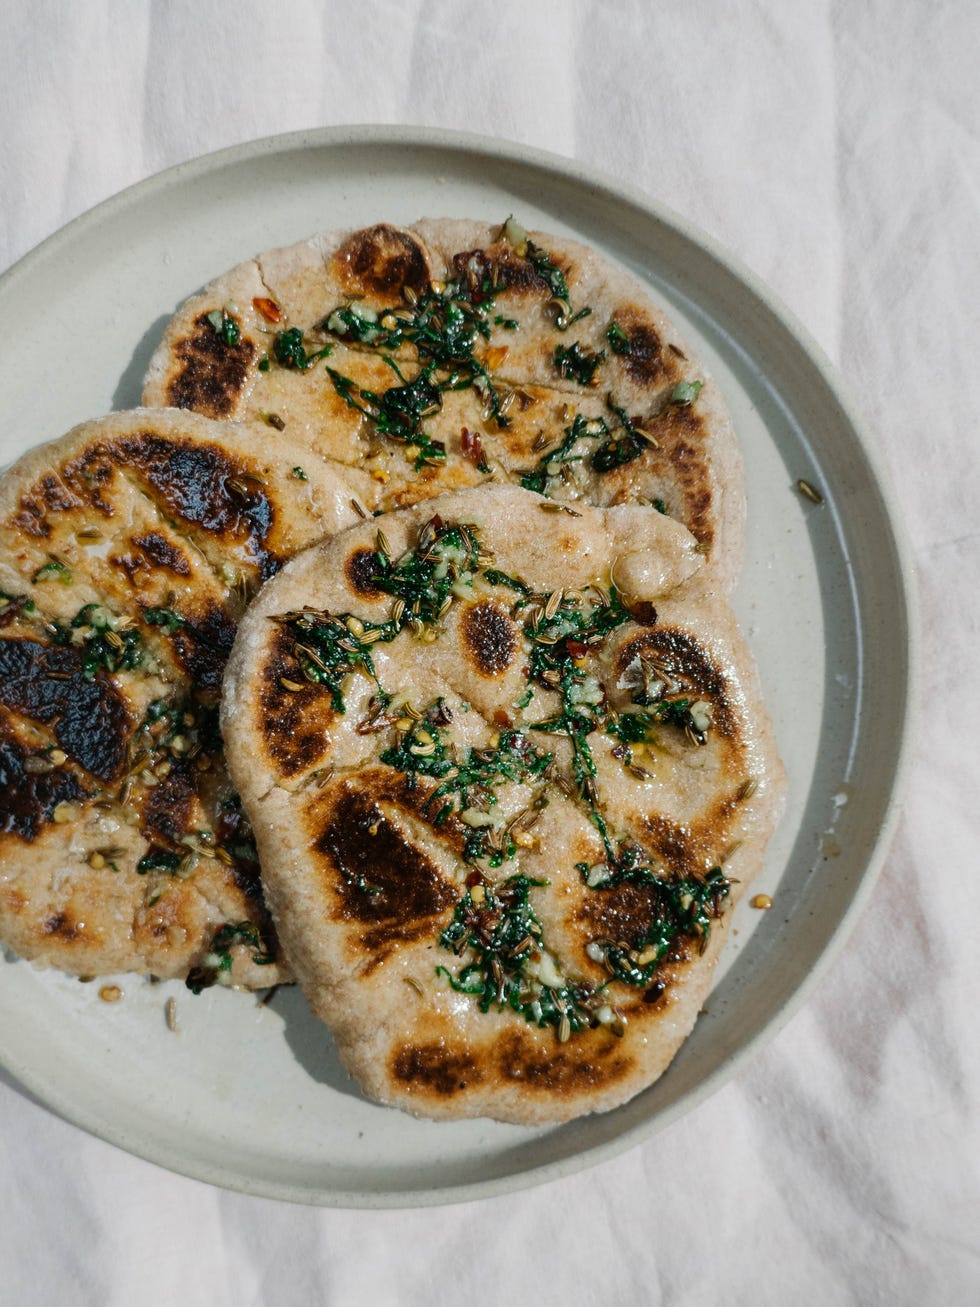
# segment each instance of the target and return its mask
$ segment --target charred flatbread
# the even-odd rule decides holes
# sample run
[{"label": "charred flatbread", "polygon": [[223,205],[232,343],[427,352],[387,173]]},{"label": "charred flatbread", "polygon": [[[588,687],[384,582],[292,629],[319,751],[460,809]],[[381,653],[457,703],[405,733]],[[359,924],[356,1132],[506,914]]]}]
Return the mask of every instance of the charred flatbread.
[{"label": "charred flatbread", "polygon": [[329,232],[297,245],[264,253],[216,279],[177,312],[150,364],[143,402],[189,408],[213,416],[270,420],[323,454],[371,474],[377,487],[377,507],[387,510],[470,485],[517,483],[560,501],[606,506],[633,503],[653,507],[687,525],[705,556],[706,567],[725,590],[732,588],[741,563],[744,505],[741,462],[732,428],[716,385],[668,320],[633,277],[578,242],[539,232],[527,233],[511,220],[500,227],[443,218],[404,228],[382,223],[361,230]]},{"label": "charred flatbread", "polygon": [[370,1098],[431,1118],[483,1116],[524,1123],[556,1122],[621,1104],[658,1077],[690,1030],[708,989],[733,903],[757,871],[780,805],[784,778],[752,661],[727,604],[702,580],[704,558],[682,526],[642,507],[568,508],[519,487],[456,492],[341,533],[296,558],[264,588],[240,628],[225,680],[223,727],[229,764],[255,832],[274,921],[313,1008],[331,1027],[343,1059]]},{"label": "charred flatbread", "polygon": [[26,455],[5,473],[0,488],[0,941],[25,958],[83,976],[132,971],[188,978],[195,987],[217,980],[252,987],[267,986],[285,977],[260,891],[254,841],[223,763],[217,713],[221,679],[238,621],[249,597],[296,552],[329,531],[359,520],[351,503],[360,483],[355,472],[340,474],[283,438],[264,451],[260,432],[178,411],[136,410],[88,423]]}]

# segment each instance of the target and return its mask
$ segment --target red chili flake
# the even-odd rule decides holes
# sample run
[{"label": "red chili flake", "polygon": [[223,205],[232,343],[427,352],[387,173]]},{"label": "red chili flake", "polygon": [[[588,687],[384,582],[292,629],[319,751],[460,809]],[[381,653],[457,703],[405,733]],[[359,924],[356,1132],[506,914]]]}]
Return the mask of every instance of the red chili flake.
[{"label": "red chili flake", "polygon": [[472,871],[467,875],[465,883],[467,888],[472,888],[477,885],[484,883],[484,878],[481,872],[477,871]]},{"label": "red chili flake", "polygon": [[573,659],[578,659],[584,657],[588,651],[588,647],[584,644],[578,641],[568,640],[566,646],[568,653]]},{"label": "red chili flake", "polygon": [[506,728],[511,727],[512,723],[510,716],[503,709],[496,709],[493,715],[493,722],[497,727]]},{"label": "red chili flake", "polygon": [[489,466],[487,462],[480,435],[471,431],[466,426],[461,429],[461,449],[463,454],[475,464],[480,471],[489,471]]},{"label": "red chili flake", "polygon": [[265,297],[255,297],[252,302],[255,310],[267,321],[274,324],[279,324],[282,320],[282,313],[280,308],[272,299]]}]

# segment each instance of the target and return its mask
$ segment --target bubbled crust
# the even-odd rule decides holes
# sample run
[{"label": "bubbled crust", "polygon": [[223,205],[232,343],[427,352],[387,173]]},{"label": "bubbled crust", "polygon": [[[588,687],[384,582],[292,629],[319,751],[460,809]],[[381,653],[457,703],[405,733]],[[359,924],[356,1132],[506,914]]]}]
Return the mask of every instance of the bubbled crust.
[{"label": "bubbled crust", "polygon": [[[449,989],[436,969],[456,962],[439,941],[463,892],[465,826],[455,812],[442,821],[427,800],[435,783],[423,778],[412,788],[403,772],[379,760],[393,733],[362,734],[373,686],[362,674],[348,679],[344,714],[336,713],[322,687],[280,692],[297,705],[284,730],[265,696],[293,662],[281,625],[269,618],[306,606],[380,623],[391,608],[391,596],[371,591],[359,553],[375,548],[377,523],[365,523],[301,555],[264,589],[242,624],[226,676],[223,723],[230,764],[256,831],[269,903],[299,979],[318,1015],[330,1025],[345,1063],[370,1097],[424,1117],[484,1116],[530,1124],[558,1122],[623,1103],[659,1076],[689,1032],[705,997],[727,924],[727,913],[714,922],[703,953],[694,939],[678,940],[647,991],[612,985],[626,1032],[618,1039],[605,1026],[573,1032],[565,1043],[509,1010],[480,1012],[473,997]],[[579,518],[541,509],[542,499],[517,488],[455,494],[385,518],[382,526],[393,558],[412,545],[428,516],[475,524],[497,567],[541,592],[608,581],[611,566],[636,615],[604,642],[595,667],[612,703],[628,697],[617,685],[638,651],[655,652],[716,705],[718,727],[696,748],[674,727],[665,728],[643,780],[630,775],[611,751],[617,741],[597,731],[592,740],[604,810],[621,834],[643,842],[683,875],[702,875],[723,860],[735,900],[756,873],[780,806],[784,778],[752,662],[728,607],[707,581],[690,537],[669,520],[640,508],[582,509]],[[478,590],[454,603],[433,643],[420,643],[407,632],[371,647],[380,684],[408,692],[418,708],[440,697],[448,708],[456,747],[484,747],[505,724],[524,730],[570,776],[568,741],[530,727],[550,714],[546,694],[525,715],[517,708],[528,650],[512,592]],[[606,974],[585,950],[596,937],[631,938],[650,917],[649,893],[631,884],[602,893],[586,888],[576,865],[602,861],[602,842],[579,795],[552,787],[530,843],[489,879],[522,873],[549,883],[532,894],[548,948],[566,972],[597,984]],[[541,789],[535,781],[509,781],[496,790],[500,809],[508,820],[524,811]],[[489,604],[499,616],[473,620]]]},{"label": "bubbled crust", "polygon": [[[196,414],[143,409],[84,424],[60,439],[31,451],[6,472],[0,485],[0,786],[0,941],[25,958],[85,976],[131,971],[178,978],[204,963],[217,928],[249,921],[272,940],[255,864],[245,847],[217,732],[217,703],[225,664],[245,601],[299,548],[356,519],[349,482],[315,458],[303,481],[293,471],[311,459],[277,432],[211,421]],[[87,604],[138,636],[141,659],[135,667],[85,667],[87,627],[70,626]],[[185,857],[198,831],[210,831],[227,856],[203,856],[177,876],[164,869],[136,872],[146,854]],[[263,987],[287,977],[282,965],[255,965],[256,948],[235,945],[231,978],[238,984]],[[175,710],[162,721],[153,704]]]},{"label": "bubbled crust", "polygon": [[[465,220],[426,219],[407,229],[380,222],[367,229],[326,232],[296,245],[267,252],[219,277],[184,305],[169,325],[148,369],[143,402],[174,405],[221,417],[257,417],[273,412],[291,435],[309,442],[314,450],[373,476],[380,509],[398,508],[465,486],[519,480],[540,464],[542,453],[557,447],[575,414],[612,420],[609,399],[652,436],[639,456],[618,468],[596,473],[587,457],[569,463],[546,490],[554,498],[603,505],[656,501],[693,533],[718,584],[731,591],[741,565],[745,513],[741,457],[726,409],[713,379],[633,276],[578,242],[538,231],[529,237],[566,279],[572,312],[588,307],[590,313],[559,332],[552,288],[532,259],[502,238],[500,228]],[[505,426],[495,421],[475,388],[444,391],[441,408],[425,420],[424,430],[447,449],[444,463],[419,467],[403,445],[385,439],[330,383],[326,367],[375,395],[396,384],[381,352],[343,339],[322,326],[335,307],[352,302],[380,314],[436,283],[461,278],[478,300],[484,282],[497,287],[488,340],[478,339],[474,352],[503,395],[513,391]],[[305,370],[267,365],[275,332],[297,327],[314,348],[331,344],[330,357]],[[575,348],[604,358],[589,384],[555,366],[555,350]],[[232,304],[242,336],[227,348],[207,316]],[[669,403],[677,383],[698,381],[703,388],[692,406]],[[413,346],[384,349],[414,376],[418,359]],[[605,333],[614,322],[629,346],[616,354]]]}]

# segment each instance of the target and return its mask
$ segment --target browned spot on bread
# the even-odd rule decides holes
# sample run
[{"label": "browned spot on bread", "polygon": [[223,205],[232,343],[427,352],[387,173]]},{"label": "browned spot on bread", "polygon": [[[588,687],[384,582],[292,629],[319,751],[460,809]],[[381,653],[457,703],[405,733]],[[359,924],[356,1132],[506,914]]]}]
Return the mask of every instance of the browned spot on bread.
[{"label": "browned spot on bread", "polygon": [[[515,297],[551,295],[549,283],[536,270],[529,260],[518,255],[508,244],[495,244],[485,248],[461,252],[453,256],[452,264],[455,278],[467,282],[473,303],[479,303],[488,295],[508,292]],[[494,288],[487,292],[486,286]]]},{"label": "browned spot on bread", "polygon": [[121,439],[112,446],[113,456],[139,477],[162,502],[168,516],[203,529],[214,538],[245,545],[263,580],[278,570],[284,560],[266,547],[275,517],[275,507],[260,481],[255,478],[251,466],[232,458],[218,446],[163,437],[148,431]]},{"label": "browned spot on bread", "polygon": [[455,1051],[440,1042],[417,1046],[409,1044],[396,1045],[390,1057],[389,1065],[393,1077],[409,1086],[412,1091],[418,1090],[445,1097],[464,1091],[483,1082],[485,1074],[472,1055],[465,1050]]},{"label": "browned spot on bread", "polygon": [[81,653],[72,646],[52,648],[30,638],[7,638],[0,640],[0,701],[10,709],[42,723],[51,724],[60,747],[86,770],[104,780],[115,778],[121,768],[132,723],[129,711],[121,695],[110,680],[100,670],[91,681],[84,677]]},{"label": "browned spot on bread", "polygon": [[47,505],[47,512],[71,511],[81,508],[93,510],[108,519],[115,515],[112,493],[121,476],[110,443],[97,440],[84,448],[78,456],[62,465],[61,470],[63,485],[67,488],[68,496],[60,504],[53,499]]},{"label": "browned spot on bread", "polygon": [[14,529],[29,537],[38,538],[48,538],[51,534],[51,528],[44,515],[43,511],[36,502],[26,502],[22,500],[19,510],[10,521]]},{"label": "browned spot on bread", "polygon": [[578,1094],[588,1089],[611,1085],[626,1076],[632,1069],[632,1059],[622,1053],[619,1043],[602,1031],[582,1031],[567,1044],[544,1047],[530,1034],[522,1030],[509,1030],[501,1035],[496,1048],[497,1067],[501,1076],[510,1081],[519,1081],[529,1090],[558,1096],[563,1093]]},{"label": "browned spot on bread", "polygon": [[639,625],[650,626],[656,625],[658,617],[656,608],[652,602],[644,600],[629,601],[627,606],[632,617]]},{"label": "browned spot on bread", "polygon": [[722,736],[736,738],[737,718],[728,697],[728,686],[723,671],[713,662],[709,653],[701,643],[688,632],[668,625],[648,629],[643,635],[627,641],[619,649],[615,658],[620,676],[637,656],[652,659],[693,688],[698,694],[710,699],[713,707],[713,731]]},{"label": "browned spot on bread", "polygon": [[[299,671],[292,653],[293,639],[279,627],[264,665],[260,679],[260,712],[256,714],[256,723],[271,758],[283,778],[290,778],[308,769],[323,757],[328,743],[328,729],[337,716],[327,690],[322,686],[307,682]],[[283,678],[302,689],[288,691],[281,683]]]},{"label": "browned spot on bread", "polygon": [[512,661],[517,650],[517,642],[513,626],[507,613],[502,607],[492,600],[486,600],[466,607],[461,618],[461,629],[463,648],[479,671],[486,676],[495,676],[505,671]]},{"label": "browned spot on bread", "polygon": [[387,921],[376,927],[365,930],[360,937],[360,942],[370,955],[367,962],[362,968],[361,975],[368,975],[374,970],[376,965],[387,958],[396,944],[410,943],[432,932],[431,921],[427,919],[421,922],[398,925]]},{"label": "browned spot on bread", "polygon": [[[148,892],[155,902],[140,907],[135,914],[133,935],[136,942],[144,947],[148,945],[156,947],[165,942],[179,948],[191,934],[200,935],[200,929],[196,922],[192,904],[196,891],[190,882],[169,878],[161,894],[159,885],[148,887]],[[202,945],[202,951],[206,951],[206,945]]]},{"label": "browned spot on bread", "polygon": [[390,304],[398,302],[407,286],[419,294],[429,287],[430,269],[422,247],[410,233],[386,224],[377,225],[355,232],[334,256],[334,266],[347,294],[369,294]]},{"label": "browned spot on bread", "polygon": [[629,338],[629,351],[619,356],[630,379],[639,386],[651,386],[662,380],[672,371],[677,371],[676,364],[666,362],[660,337],[641,309],[628,305],[619,308],[613,315],[613,319]]},{"label": "browned spot on bread", "polygon": [[670,466],[672,478],[678,483],[684,502],[683,520],[700,544],[709,550],[714,541],[714,513],[711,493],[705,482],[704,450],[709,445],[709,437],[703,422],[694,405],[672,406],[654,428],[663,445],[663,454]]},{"label": "browned spot on bread", "polygon": [[688,824],[678,824],[660,814],[646,814],[641,821],[646,843],[653,852],[671,872],[679,875],[700,877],[718,863],[726,845],[733,817],[739,807],[738,790],[720,798],[695,820]]},{"label": "browned spot on bread", "polygon": [[374,924],[375,942],[383,942],[382,923],[389,923],[394,931],[438,915],[456,903],[457,891],[445,881],[424,851],[408,842],[402,832],[389,823],[373,799],[346,784],[339,791],[327,824],[316,840],[314,848],[328,860],[331,884],[339,896],[343,917]]},{"label": "browned spot on bread", "polygon": [[112,566],[124,572],[130,582],[138,588],[142,584],[141,577],[151,572],[152,567],[148,560],[140,553],[111,554],[107,560]]},{"label": "browned spot on bread", "polygon": [[75,774],[62,768],[39,774],[26,771],[25,763],[30,755],[0,723],[0,832],[15,835],[28,842],[34,841],[43,823],[50,821],[55,808],[62,802],[77,802],[86,795]]},{"label": "browned spot on bread", "polygon": [[189,576],[191,572],[190,565],[186,557],[180,549],[157,532],[149,532],[143,535],[133,538],[132,543],[153,565],[183,577]]},{"label": "browned spot on bread", "polygon": [[349,584],[356,593],[363,596],[370,596],[380,593],[375,582],[380,573],[376,551],[368,548],[360,548],[350,554],[345,564],[345,574]]},{"label": "browned spot on bread", "polygon": [[149,841],[167,845],[174,845],[194,826],[198,826],[202,823],[191,819],[195,816],[197,789],[195,778],[196,774],[190,765],[183,761],[177,761],[172,765],[169,773],[148,790],[143,805],[140,830]]},{"label": "browned spot on bread", "polygon": [[256,353],[256,345],[243,334],[235,345],[229,346],[210,321],[206,312],[197,317],[189,334],[173,343],[172,350],[177,370],[167,386],[167,402],[172,407],[190,409],[214,418],[225,418],[231,414],[244,387],[249,367]]},{"label": "browned spot on bread", "polygon": [[67,943],[75,942],[82,937],[84,930],[84,923],[74,921],[67,912],[61,911],[46,919],[41,927],[41,933],[45,936],[57,936],[59,941]]},{"label": "browned spot on bread", "polygon": [[27,536],[34,538],[48,538],[51,534],[51,527],[47,519],[48,513],[65,511],[78,506],[79,501],[55,474],[47,473],[28,491],[22,496],[12,524]]},{"label": "browned spot on bread", "polygon": [[601,937],[624,942],[633,948],[656,918],[659,899],[654,887],[648,883],[627,881],[611,887],[599,889],[582,897],[577,919],[586,925],[590,937]]},{"label": "browned spot on bread", "polygon": [[186,620],[168,636],[178,660],[192,682],[199,690],[214,691],[220,690],[224,668],[234,642],[236,626],[229,616],[213,601],[208,601],[202,613]]},{"label": "browned spot on bread", "polygon": [[642,823],[650,850],[672,873],[681,876],[704,873],[707,869],[704,842],[700,832],[694,832],[690,826],[681,825],[660,814],[650,814],[643,817]]},{"label": "browned spot on bread", "polygon": [[28,897],[20,890],[10,885],[0,885],[0,913],[12,915],[19,915],[29,903]]}]

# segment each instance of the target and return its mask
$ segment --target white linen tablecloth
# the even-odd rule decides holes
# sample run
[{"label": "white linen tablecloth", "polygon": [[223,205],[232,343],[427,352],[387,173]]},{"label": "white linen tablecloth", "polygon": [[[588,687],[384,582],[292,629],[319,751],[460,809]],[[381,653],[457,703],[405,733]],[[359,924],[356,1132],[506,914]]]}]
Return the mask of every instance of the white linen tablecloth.
[{"label": "white linen tablecloth", "polygon": [[980,761],[969,741],[980,722],[974,678],[978,657],[980,334],[980,10],[962,0],[698,3],[371,0],[293,4],[0,0],[0,270],[87,207],[166,166],[225,145],[293,129],[366,121],[455,127],[514,139],[590,163],[648,192],[706,230],[757,272],[801,319],[839,368],[868,419],[892,478],[919,571],[924,637],[924,706],[905,813],[881,882],[842,956],[804,1008],[736,1079],[695,1111],[618,1159],[546,1186],[473,1205],[379,1213],[308,1209],[236,1195],[170,1174],[81,1133],[0,1077],[0,1304],[164,1305],[521,1303],[630,1304],[963,1304],[980,1302],[980,1057],[976,1010],[980,886],[976,840]]}]

